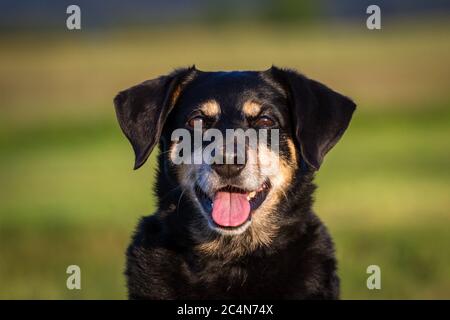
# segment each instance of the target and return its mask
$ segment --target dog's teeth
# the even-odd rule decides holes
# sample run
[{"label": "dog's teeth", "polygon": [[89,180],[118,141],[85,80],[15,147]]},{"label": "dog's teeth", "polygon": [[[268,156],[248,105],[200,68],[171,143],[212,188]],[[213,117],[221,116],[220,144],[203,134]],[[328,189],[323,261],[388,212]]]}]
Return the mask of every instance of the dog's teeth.
[{"label": "dog's teeth", "polygon": [[247,197],[247,200],[249,200],[253,198],[256,194],[256,193],[257,192],[253,191],[249,193]]}]

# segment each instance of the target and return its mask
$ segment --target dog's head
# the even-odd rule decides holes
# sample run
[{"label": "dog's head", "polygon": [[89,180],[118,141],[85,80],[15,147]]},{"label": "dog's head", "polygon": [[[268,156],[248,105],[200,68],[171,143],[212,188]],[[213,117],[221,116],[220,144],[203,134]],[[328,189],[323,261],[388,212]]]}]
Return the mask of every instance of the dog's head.
[{"label": "dog's head", "polygon": [[260,72],[202,72],[193,67],[178,70],[168,75],[144,82],[119,93],[114,101],[120,126],[132,145],[135,153],[135,170],[143,165],[154,147],[159,142],[165,168],[160,168],[176,179],[183,193],[191,200],[201,213],[209,229],[224,235],[235,235],[244,233],[249,229],[265,229],[278,217],[277,206],[288,198],[287,190],[292,181],[301,170],[312,171],[319,169],[325,155],[337,143],[349,124],[355,105],[350,99],[313,80],[307,78],[294,71],[275,68]]}]

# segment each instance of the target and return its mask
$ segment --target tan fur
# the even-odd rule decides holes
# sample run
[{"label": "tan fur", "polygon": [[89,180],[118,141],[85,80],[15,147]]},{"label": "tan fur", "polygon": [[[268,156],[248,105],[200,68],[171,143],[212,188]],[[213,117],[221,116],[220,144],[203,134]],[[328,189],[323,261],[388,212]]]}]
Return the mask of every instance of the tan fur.
[{"label": "tan fur", "polygon": [[243,106],[243,110],[246,116],[249,117],[254,117],[258,115],[261,109],[261,105],[251,100],[247,101],[246,101]]},{"label": "tan fur", "polygon": [[176,103],[183,90],[187,83],[189,83],[195,76],[195,74],[191,74],[185,78],[173,91],[170,98],[171,105],[174,106]]},{"label": "tan fur", "polygon": [[201,105],[200,109],[203,113],[205,115],[209,117],[216,117],[219,115],[220,111],[220,107],[217,101],[213,100],[209,100]]},{"label": "tan fur", "polygon": [[171,104],[173,107],[176,103],[180,95],[182,90],[182,86],[180,85],[178,85],[174,90],[171,97]]},{"label": "tan fur", "polygon": [[294,143],[292,139],[288,139],[287,142],[290,153],[290,156],[292,161],[292,165],[297,166],[298,164],[298,160],[296,148]]}]

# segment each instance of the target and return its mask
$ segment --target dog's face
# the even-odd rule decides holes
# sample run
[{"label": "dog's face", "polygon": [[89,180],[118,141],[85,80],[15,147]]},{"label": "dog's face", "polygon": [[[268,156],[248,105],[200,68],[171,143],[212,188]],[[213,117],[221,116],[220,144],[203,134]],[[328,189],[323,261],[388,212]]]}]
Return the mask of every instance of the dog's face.
[{"label": "dog's face", "polygon": [[[244,233],[247,229],[262,230],[276,224],[274,220],[280,218],[277,209],[281,201],[288,201],[287,189],[303,165],[313,171],[318,169],[325,155],[339,139],[348,125],[355,106],[352,101],[317,82],[308,79],[293,71],[283,70],[274,67],[264,72],[203,72],[192,68],[179,70],[167,76],[145,82],[120,93],[115,100],[116,109],[120,125],[133,146],[136,156],[135,168],[140,167],[146,160],[155,144],[161,139],[161,151],[170,171],[174,175],[182,190],[202,214],[208,228],[224,235],[236,235]],[[185,131],[182,139],[173,133],[181,129]],[[185,159],[188,152],[190,161],[178,161],[181,154]],[[201,161],[193,160],[200,150]],[[196,135],[202,138],[199,143],[194,140]],[[190,146],[181,151],[181,146]],[[188,137],[193,139],[187,143]],[[215,143],[211,149],[211,142]]]},{"label": "dog's face", "polygon": [[[279,198],[297,166],[297,161],[286,94],[282,89],[258,72],[219,72],[215,73],[203,73],[186,86],[166,123],[167,136],[177,128],[186,128],[192,138],[195,134],[195,126],[205,136],[214,129],[223,138],[216,151],[217,161],[208,158],[196,164],[191,162],[173,165],[178,180],[186,194],[202,213],[210,228],[220,233],[232,235],[244,232],[250,225],[265,217]],[[178,156],[179,145],[185,141],[170,139],[169,160]],[[228,149],[226,141],[227,134],[235,133],[236,138],[231,140]],[[242,147],[242,161],[237,160],[237,147]],[[211,141],[202,141],[201,150],[205,150]],[[209,152],[205,157],[212,157]],[[243,139],[238,139],[240,133]]]}]

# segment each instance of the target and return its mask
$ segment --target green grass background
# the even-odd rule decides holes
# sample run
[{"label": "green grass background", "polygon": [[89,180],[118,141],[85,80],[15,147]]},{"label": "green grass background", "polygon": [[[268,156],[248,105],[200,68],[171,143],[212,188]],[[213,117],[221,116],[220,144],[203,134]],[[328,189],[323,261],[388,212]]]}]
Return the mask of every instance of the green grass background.
[{"label": "green grass background", "polygon": [[[317,177],[316,211],[329,228],[336,242],[343,298],[366,299],[396,298],[415,299],[450,298],[450,199],[450,141],[450,56],[449,26],[446,22],[386,26],[380,31],[368,31],[363,26],[301,27],[270,28],[258,25],[206,28],[194,26],[122,30],[107,32],[78,32],[1,35],[0,52],[0,299],[60,299],[125,298],[124,253],[137,219],[155,210],[152,185],[155,166],[154,157],[139,171],[132,172],[133,157],[131,149],[116,123],[112,100],[117,92],[136,83],[168,72],[176,67],[194,64],[205,70],[266,69],[272,64],[297,68],[306,74],[354,98],[358,105],[352,124],[341,141],[329,154]],[[372,264],[380,265],[382,274],[382,290],[369,291],[366,287],[366,267]],[[66,267],[71,264],[80,265],[82,274],[82,291],[66,289]]]}]

